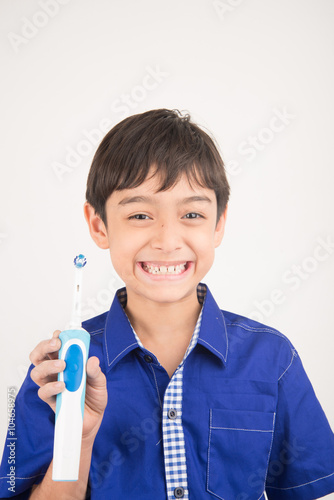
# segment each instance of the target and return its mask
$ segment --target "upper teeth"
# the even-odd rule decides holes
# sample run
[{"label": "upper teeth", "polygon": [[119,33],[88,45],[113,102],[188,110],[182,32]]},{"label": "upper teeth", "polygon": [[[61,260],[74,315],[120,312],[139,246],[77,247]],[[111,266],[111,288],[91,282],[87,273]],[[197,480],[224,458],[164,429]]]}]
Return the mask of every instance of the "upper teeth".
[{"label": "upper teeth", "polygon": [[185,270],[186,263],[182,264],[181,264],[174,266],[175,265],[166,266],[164,265],[158,266],[143,264],[143,266],[144,270],[152,274],[165,274],[169,273],[174,274],[178,274]]}]

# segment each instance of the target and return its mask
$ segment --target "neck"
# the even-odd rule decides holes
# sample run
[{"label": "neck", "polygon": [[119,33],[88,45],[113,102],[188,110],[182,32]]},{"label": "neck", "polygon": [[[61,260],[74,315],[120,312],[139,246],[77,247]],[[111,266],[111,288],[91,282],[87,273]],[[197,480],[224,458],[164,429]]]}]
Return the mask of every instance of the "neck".
[{"label": "neck", "polygon": [[165,341],[169,343],[175,339],[187,341],[190,339],[196,324],[201,308],[197,298],[197,291],[195,290],[193,294],[185,298],[182,302],[172,303],[163,303],[148,301],[129,292],[127,298],[127,304],[125,310],[135,331],[145,346],[145,342],[155,342],[164,343]]}]

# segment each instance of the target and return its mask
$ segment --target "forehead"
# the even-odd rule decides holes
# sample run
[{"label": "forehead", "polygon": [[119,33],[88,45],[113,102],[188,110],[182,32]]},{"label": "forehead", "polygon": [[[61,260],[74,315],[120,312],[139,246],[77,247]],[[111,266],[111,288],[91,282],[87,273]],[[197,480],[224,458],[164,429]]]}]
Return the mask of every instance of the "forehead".
[{"label": "forehead", "polygon": [[212,205],[216,200],[215,192],[211,189],[200,185],[194,180],[189,181],[186,175],[182,174],[172,187],[161,191],[162,181],[158,174],[146,178],[144,182],[138,186],[133,188],[118,190],[113,192],[109,198],[107,203],[114,205],[125,206],[131,203],[149,201],[153,203],[168,202],[178,203],[205,202]]}]

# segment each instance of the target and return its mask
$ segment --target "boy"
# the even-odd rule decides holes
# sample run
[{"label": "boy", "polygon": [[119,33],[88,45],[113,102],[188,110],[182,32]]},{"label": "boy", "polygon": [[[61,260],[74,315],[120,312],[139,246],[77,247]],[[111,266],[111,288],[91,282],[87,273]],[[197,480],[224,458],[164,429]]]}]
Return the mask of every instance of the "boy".
[{"label": "boy", "polygon": [[4,452],[1,496],[38,499],[183,499],[263,500],[266,493],[269,500],[315,499],[334,491],[334,437],[295,350],[284,336],[275,330],[243,317],[219,309],[206,285],[200,282],[213,264],[215,248],[221,243],[225,226],[229,188],[222,161],[212,139],[186,116],[162,108],[126,118],[106,135],[95,154],[87,182],[85,215],[92,238],[100,248],[109,249],[114,268],[127,286],[117,292],[109,312],[87,321],[82,326],[91,333],[90,357],[87,364],[87,382],[79,482],[53,482],[51,478],[55,396],[65,388],[55,381],[57,373],[64,369],[64,362],[55,361],[60,347],[59,331],[55,332],[51,341],[42,341],[31,354],[32,366],[16,400],[17,456],[15,494],[7,493],[8,451]]}]

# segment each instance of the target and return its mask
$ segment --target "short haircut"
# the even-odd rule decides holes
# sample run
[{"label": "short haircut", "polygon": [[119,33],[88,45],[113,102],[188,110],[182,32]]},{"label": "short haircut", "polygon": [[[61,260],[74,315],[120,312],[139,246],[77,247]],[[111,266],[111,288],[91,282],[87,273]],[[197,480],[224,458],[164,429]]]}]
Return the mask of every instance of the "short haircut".
[{"label": "short haircut", "polygon": [[137,187],[145,181],[151,168],[154,168],[154,175],[158,174],[160,184],[157,192],[166,190],[174,186],[182,175],[186,175],[191,186],[193,181],[200,186],[215,190],[217,202],[217,222],[227,206],[230,192],[230,188],[226,175],[223,161],[213,139],[197,125],[191,121],[189,114],[183,114],[179,110],[157,109],[127,117],[112,128],[102,140],[94,156],[87,181],[86,200],[107,225],[105,207],[107,199],[114,191]]}]

